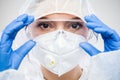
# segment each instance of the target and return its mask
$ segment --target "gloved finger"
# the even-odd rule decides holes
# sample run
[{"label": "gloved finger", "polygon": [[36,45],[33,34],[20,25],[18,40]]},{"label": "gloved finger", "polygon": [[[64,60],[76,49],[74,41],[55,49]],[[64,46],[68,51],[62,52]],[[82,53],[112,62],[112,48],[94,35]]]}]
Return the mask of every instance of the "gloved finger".
[{"label": "gloved finger", "polygon": [[34,20],[34,16],[28,16],[27,21],[23,23],[25,23],[25,26],[27,26],[33,22]]},{"label": "gloved finger", "polygon": [[86,22],[95,22],[99,23],[103,21],[99,20],[99,18],[98,18],[93,14],[89,15],[84,17],[84,18]]},{"label": "gloved finger", "polygon": [[98,24],[89,22],[87,23],[86,24],[86,25],[88,28],[93,30],[93,32],[95,28],[102,27]]},{"label": "gloved finger", "polygon": [[[18,32],[15,29],[13,29],[14,33],[12,32],[12,30],[5,30],[9,32],[3,32],[2,37],[1,37],[1,44],[3,44],[6,43],[6,41],[8,41],[9,39],[14,39],[14,36],[15,34],[14,33]],[[18,26],[21,27],[23,24],[22,22],[19,22],[15,24],[14,27],[18,27]],[[10,32],[11,31],[11,32]]]},{"label": "gloved finger", "polygon": [[101,52],[90,44],[86,42],[82,42],[84,43],[80,43],[80,47],[81,47],[91,56],[92,56],[96,55],[100,53]]},{"label": "gloved finger", "polygon": [[7,40],[12,39],[12,41],[15,37],[18,31],[25,26],[31,23],[32,21],[33,23],[34,17],[33,16],[29,16],[26,14],[24,14],[20,16],[15,20],[7,26],[3,32],[3,34],[1,38],[1,40],[2,38],[1,43],[5,43]]},{"label": "gloved finger", "polygon": [[31,40],[27,42],[26,43],[16,50],[15,50],[13,55],[14,61],[12,64],[16,64],[11,67],[17,69],[18,68],[20,64],[23,59],[34,46],[35,46],[36,42],[35,42]]},{"label": "gloved finger", "polygon": [[94,15],[93,14],[89,16],[84,17],[86,18],[85,19],[87,23],[86,22],[87,27],[91,29],[97,33],[100,33],[103,37],[104,38],[108,38],[108,37],[114,40],[115,41],[119,41],[120,39],[119,35],[116,33],[117,32],[112,29],[108,27],[106,26],[108,25],[106,25],[101,21]]},{"label": "gloved finger", "polygon": [[18,31],[25,26],[26,26],[34,21],[34,17],[33,16],[29,16],[26,14],[24,14],[20,16],[8,25],[3,32],[4,33],[9,34],[13,34],[13,32]]},{"label": "gloved finger", "polygon": [[[26,14],[22,14],[24,15],[19,15],[21,16],[17,17],[17,19],[16,19],[9,24],[7,26],[3,32],[4,33],[8,34],[12,34],[14,31],[15,29],[17,31],[18,30],[25,26],[24,21],[25,23],[28,17],[28,15]],[[22,24],[17,26],[17,24],[18,24],[20,23]]]},{"label": "gloved finger", "polygon": [[110,38],[114,40],[115,41],[120,41],[120,37],[119,36],[116,32],[115,30],[109,28],[99,27],[102,25],[97,24],[99,25],[92,23],[87,23],[87,25],[86,23],[87,27],[91,29],[97,33],[100,33],[103,37],[104,38]]},{"label": "gloved finger", "polygon": [[109,30],[109,28],[107,28],[101,27],[103,26],[98,24],[92,23],[86,23],[87,27],[90,29],[91,29],[97,33],[103,34],[105,35],[104,32],[105,34],[107,32],[106,36],[107,35],[111,35],[112,31],[113,30]]},{"label": "gloved finger", "polygon": [[116,32],[115,30],[109,29],[97,28],[95,28],[94,31],[98,33],[101,33],[104,40],[105,39],[107,38],[108,40],[108,38],[113,40],[114,41],[120,41],[120,37],[119,36]]},{"label": "gloved finger", "polygon": [[109,47],[108,45],[104,45],[104,52],[105,52],[113,50],[119,50],[120,48],[120,41],[107,40],[107,42],[106,40],[104,44],[109,44]]}]

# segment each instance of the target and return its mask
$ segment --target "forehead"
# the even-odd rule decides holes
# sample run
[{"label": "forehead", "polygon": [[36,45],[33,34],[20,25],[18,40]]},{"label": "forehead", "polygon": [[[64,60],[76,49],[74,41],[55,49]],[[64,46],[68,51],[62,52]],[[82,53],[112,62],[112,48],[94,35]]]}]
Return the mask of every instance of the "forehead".
[{"label": "forehead", "polygon": [[78,17],[70,14],[60,13],[53,13],[55,14],[51,14],[38,18],[41,19],[82,19]]}]

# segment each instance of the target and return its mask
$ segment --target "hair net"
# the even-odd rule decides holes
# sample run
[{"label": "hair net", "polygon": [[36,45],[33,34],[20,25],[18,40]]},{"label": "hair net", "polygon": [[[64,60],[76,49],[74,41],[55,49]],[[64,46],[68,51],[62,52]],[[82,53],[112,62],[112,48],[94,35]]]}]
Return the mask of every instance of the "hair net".
[{"label": "hair net", "polygon": [[90,5],[87,0],[27,0],[23,7],[21,8],[20,13],[26,13],[34,16],[35,18],[36,19],[44,16],[49,14],[56,13],[65,13],[74,15],[80,18],[82,18],[86,15],[92,14],[93,12],[93,11]]}]

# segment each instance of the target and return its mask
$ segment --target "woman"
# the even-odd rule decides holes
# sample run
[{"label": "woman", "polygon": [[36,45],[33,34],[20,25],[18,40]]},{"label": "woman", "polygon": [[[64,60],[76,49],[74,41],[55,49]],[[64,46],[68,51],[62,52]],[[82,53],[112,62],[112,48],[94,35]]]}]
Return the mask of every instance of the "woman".
[{"label": "woman", "polygon": [[[4,72],[1,74],[5,76],[4,71],[10,69],[17,69],[19,70],[14,72],[18,73],[22,73],[26,74],[25,79],[31,80],[35,79],[35,75],[36,77],[37,75],[36,80],[83,80],[90,79],[89,75],[91,75],[92,74],[88,74],[89,68],[90,67],[89,62],[91,57],[102,52],[98,50],[91,45],[92,44],[87,43],[90,37],[89,33],[90,29],[97,33],[101,34],[102,37],[104,41],[104,52],[112,51],[120,49],[120,38],[118,34],[113,30],[108,27],[98,19],[95,15],[91,14],[87,7],[89,7],[84,1],[78,0],[71,1],[67,0],[68,1],[60,0],[61,1],[55,0],[52,2],[49,0],[41,0],[43,1],[38,1],[32,2],[25,8],[25,12],[29,14],[34,15],[32,16],[30,16],[26,14],[24,14],[20,16],[6,27],[2,34],[0,47],[0,65],[0,71]],[[30,40],[21,47],[15,50],[14,51],[11,47],[18,31],[24,27],[25,25],[25,29],[28,39],[33,39],[31,40]],[[22,59],[27,55],[30,50],[32,51],[29,54],[29,59],[30,60],[26,61]],[[20,36],[16,39],[18,40],[21,36],[23,40],[22,35],[18,35]],[[86,24],[83,20],[83,16],[84,18],[87,23]],[[34,16],[35,17],[35,22],[33,17]],[[18,77],[20,74],[16,76]],[[85,15],[90,14],[87,16]],[[20,63],[23,62],[23,64]],[[12,74],[12,72],[9,73]],[[85,51],[82,50],[84,49]]]}]

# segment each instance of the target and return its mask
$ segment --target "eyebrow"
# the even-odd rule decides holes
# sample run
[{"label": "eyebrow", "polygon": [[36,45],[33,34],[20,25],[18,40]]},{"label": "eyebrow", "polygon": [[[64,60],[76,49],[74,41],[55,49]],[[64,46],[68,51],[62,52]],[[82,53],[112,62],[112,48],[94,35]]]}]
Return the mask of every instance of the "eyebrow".
[{"label": "eyebrow", "polygon": [[39,20],[42,21],[82,21],[82,19],[78,17],[75,17],[68,19],[63,18],[65,19],[53,19],[55,18],[51,19],[46,17],[42,17],[37,19],[39,22]]},{"label": "eyebrow", "polygon": [[[69,19],[78,19],[82,20],[82,19],[78,17],[74,17]],[[46,17],[40,17],[42,18],[38,18],[38,20],[41,19],[50,19]]]},{"label": "eyebrow", "polygon": [[38,18],[38,20],[41,19],[49,19],[46,17],[40,17],[42,18]]},{"label": "eyebrow", "polygon": [[78,19],[82,20],[82,19],[78,17],[74,17],[71,19]]}]

